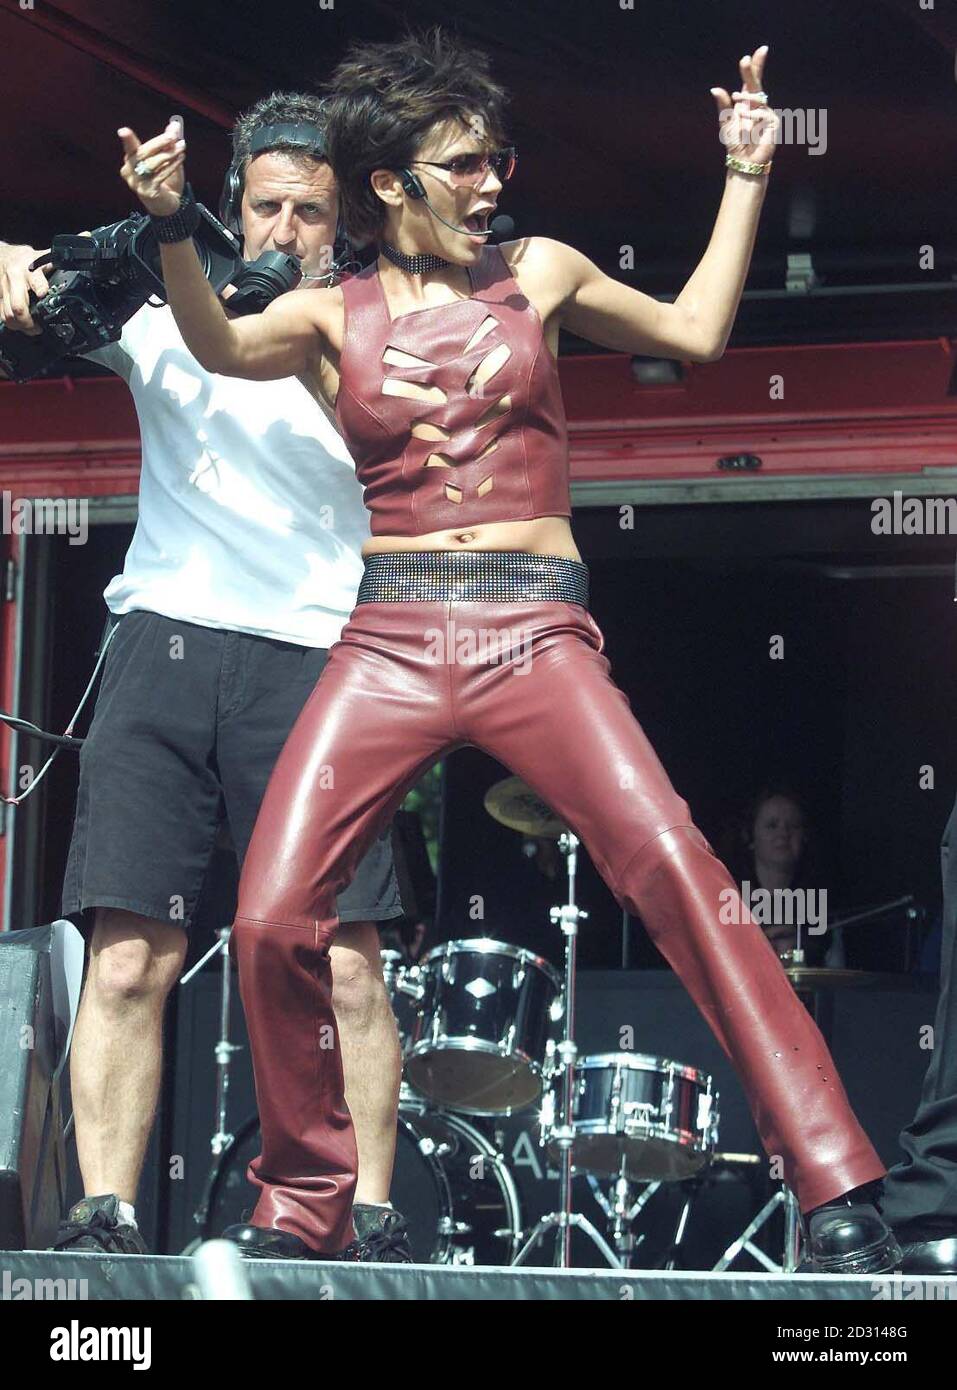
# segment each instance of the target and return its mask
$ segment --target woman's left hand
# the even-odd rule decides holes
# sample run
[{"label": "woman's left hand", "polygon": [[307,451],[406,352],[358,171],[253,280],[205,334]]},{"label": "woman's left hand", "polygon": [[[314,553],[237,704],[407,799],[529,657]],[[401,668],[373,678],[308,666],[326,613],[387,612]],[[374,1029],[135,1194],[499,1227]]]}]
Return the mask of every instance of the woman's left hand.
[{"label": "woman's left hand", "polygon": [[169,216],[178,210],[185,183],[185,141],[182,137],[182,118],[173,116],[162,134],[142,144],[134,131],[127,127],[121,127],[117,132],[123,148],[124,160],[119,172],[124,180],[139,199],[148,213],[161,217]]},{"label": "woman's left hand", "polygon": [[773,158],[780,121],[778,116],[767,104],[767,98],[763,88],[763,74],[769,46],[763,45],[751,55],[744,55],[739,64],[743,89],[729,94],[724,88],[712,88],[719,112],[720,138],[728,154],[750,162],[765,163]]}]

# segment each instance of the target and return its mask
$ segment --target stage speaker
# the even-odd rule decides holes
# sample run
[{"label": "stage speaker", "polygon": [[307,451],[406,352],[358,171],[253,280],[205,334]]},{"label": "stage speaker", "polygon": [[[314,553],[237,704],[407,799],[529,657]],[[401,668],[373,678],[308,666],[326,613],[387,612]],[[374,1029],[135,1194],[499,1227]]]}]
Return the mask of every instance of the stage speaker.
[{"label": "stage speaker", "polygon": [[56,1231],[65,1192],[66,1170],[61,1111],[58,1066],[64,1050],[69,1022],[58,1016],[56,1001],[58,964],[55,958],[57,935],[52,925],[0,934],[0,1216],[0,1250],[45,1249]]}]

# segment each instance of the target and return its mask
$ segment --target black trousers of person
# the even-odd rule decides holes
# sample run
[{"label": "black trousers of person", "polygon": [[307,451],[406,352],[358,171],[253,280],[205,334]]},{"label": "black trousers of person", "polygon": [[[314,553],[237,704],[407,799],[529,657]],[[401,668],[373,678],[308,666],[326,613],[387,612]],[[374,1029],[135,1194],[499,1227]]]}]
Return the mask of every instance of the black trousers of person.
[{"label": "black trousers of person", "polygon": [[884,1216],[898,1233],[931,1239],[957,1234],[957,977],[957,805],[955,801],[941,844],[943,907],[940,992],[934,1027],[933,1047],[916,1116],[899,1137],[906,1158],[892,1168],[885,1180]]}]

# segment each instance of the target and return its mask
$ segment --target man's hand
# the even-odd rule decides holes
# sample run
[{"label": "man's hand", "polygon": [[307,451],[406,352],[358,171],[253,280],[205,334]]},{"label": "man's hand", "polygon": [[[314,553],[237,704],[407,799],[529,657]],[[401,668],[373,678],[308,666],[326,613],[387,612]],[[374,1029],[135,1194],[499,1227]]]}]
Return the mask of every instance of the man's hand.
[{"label": "man's hand", "polygon": [[117,133],[121,141],[125,158],[119,173],[150,214],[161,217],[172,215],[178,210],[185,182],[185,141],[182,137],[182,117],[174,116],[170,120],[165,133],[142,144],[134,131],[126,127],[120,128]]},{"label": "man's hand", "polygon": [[29,307],[29,297],[31,290],[38,299],[45,298],[49,288],[45,272],[53,268],[49,262],[34,270],[30,270],[30,264],[41,256],[49,254],[49,249],[39,251],[28,245],[0,246],[0,320],[8,328],[35,337],[42,331],[34,324]]}]

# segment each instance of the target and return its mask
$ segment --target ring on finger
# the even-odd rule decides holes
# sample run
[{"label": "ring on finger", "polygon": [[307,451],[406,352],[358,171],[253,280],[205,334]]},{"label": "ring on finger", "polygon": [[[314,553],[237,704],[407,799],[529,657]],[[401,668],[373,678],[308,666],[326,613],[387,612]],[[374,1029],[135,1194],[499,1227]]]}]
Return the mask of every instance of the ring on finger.
[{"label": "ring on finger", "polygon": [[150,171],[150,159],[141,159],[135,165],[133,171],[136,176],[141,177],[147,175]]}]

